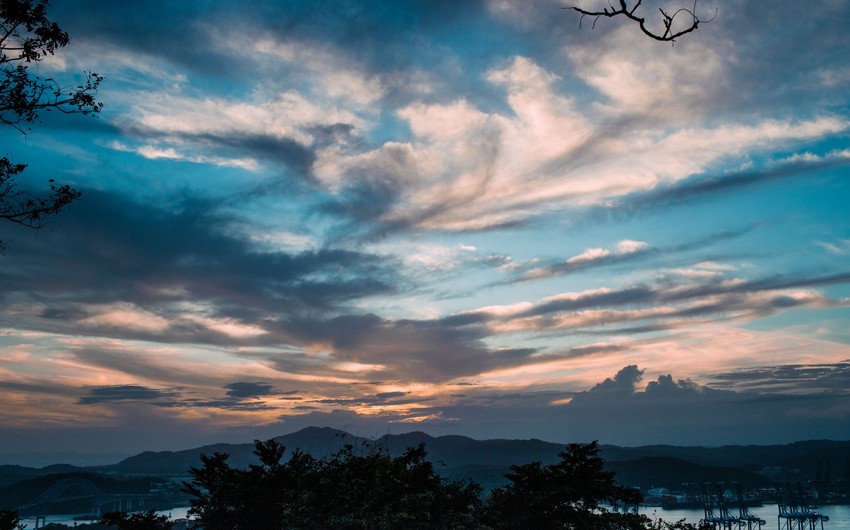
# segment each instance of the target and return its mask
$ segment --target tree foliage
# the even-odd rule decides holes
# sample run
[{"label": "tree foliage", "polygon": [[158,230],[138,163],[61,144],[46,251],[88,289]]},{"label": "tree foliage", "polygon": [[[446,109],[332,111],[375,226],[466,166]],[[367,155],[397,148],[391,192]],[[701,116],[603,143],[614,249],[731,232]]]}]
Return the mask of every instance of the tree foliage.
[{"label": "tree foliage", "polygon": [[13,510],[0,510],[0,530],[23,530],[26,526],[20,524],[20,518],[18,512]]},{"label": "tree foliage", "polygon": [[597,442],[587,444],[571,444],[560,454],[561,462],[543,467],[539,462],[511,467],[511,473],[506,476],[511,481],[507,486],[494,490],[488,502],[487,520],[494,529],[515,530],[533,528],[542,530],[553,529],[596,530],[632,530],[645,529],[650,522],[646,517],[632,512],[630,508],[638,506],[642,501],[642,494],[637,490],[617,485],[613,473],[604,470],[604,462],[598,455],[599,448]]},{"label": "tree foliage", "polygon": [[[64,86],[52,78],[44,78],[33,72],[33,66],[69,43],[69,35],[48,18],[47,10],[49,5],[47,0],[1,0],[0,5],[0,124],[16,129],[24,134],[29,132],[32,124],[38,121],[41,112],[57,111],[62,113],[97,114],[103,106],[96,98],[97,89],[103,78],[95,72],[86,72],[84,80],[77,85]],[[50,179],[50,193],[45,196],[36,196],[21,190],[15,179],[27,166],[12,162],[5,155],[0,160],[0,219],[33,228],[41,227],[46,216],[55,214],[80,197],[80,191],[67,185],[58,185]]]},{"label": "tree foliage", "polygon": [[122,512],[111,512],[104,514],[101,518],[100,523],[104,525],[108,525],[120,530],[170,530],[174,527],[174,523],[169,521],[168,517],[164,515],[157,515],[152,509],[144,512],[129,514]]},{"label": "tree foliage", "polygon": [[354,446],[346,445],[329,460],[320,460],[296,450],[284,464],[285,448],[273,440],[265,442],[255,442],[255,452],[261,463],[243,470],[230,467],[226,452],[202,457],[202,467],[191,469],[192,481],[183,487],[192,496],[190,512],[206,530],[234,530],[260,528],[338,529],[343,530],[437,529],[456,530],[480,528],[478,513],[481,506],[480,487],[474,484],[447,481],[436,474],[431,463],[426,460],[424,446],[410,449],[397,458],[378,449],[366,447],[365,454],[356,454]]},{"label": "tree foliage", "polygon": [[320,460],[297,450],[285,461],[286,448],[271,440],[254,444],[259,463],[240,470],[229,465],[226,452],[201,456],[201,466],[190,470],[192,480],[183,486],[191,496],[190,515],[195,517],[205,530],[235,530],[259,528],[369,530],[520,530],[534,529],[611,530],[696,530],[695,526],[683,522],[671,523],[651,520],[627,509],[643,502],[639,491],[617,485],[613,473],[605,471],[596,444],[570,444],[561,455],[561,462],[545,467],[538,462],[511,467],[508,486],[494,490],[486,499],[477,483],[447,481],[438,475],[426,457],[424,446],[410,448],[398,457],[392,457],[383,449],[365,447],[361,454],[348,444],[329,459]]}]

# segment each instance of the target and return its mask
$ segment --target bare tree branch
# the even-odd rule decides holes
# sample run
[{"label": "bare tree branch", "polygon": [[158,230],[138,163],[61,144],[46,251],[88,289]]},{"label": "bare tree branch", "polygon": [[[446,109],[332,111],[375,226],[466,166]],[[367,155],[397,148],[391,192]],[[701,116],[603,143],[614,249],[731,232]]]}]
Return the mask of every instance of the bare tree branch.
[{"label": "bare tree branch", "polygon": [[[664,33],[657,33],[647,27],[645,17],[637,15],[637,11],[643,0],[636,0],[630,8],[626,0],[618,0],[619,8],[609,2],[609,8],[605,8],[601,11],[592,11],[577,7],[569,8],[581,14],[580,25],[585,17],[593,17],[593,28],[600,17],[613,17],[622,15],[631,20],[638,23],[640,30],[649,37],[655,40],[674,43],[677,38],[696,30],[700,23],[707,23],[712,21],[717,13],[716,8],[714,16],[707,20],[700,20],[696,13],[698,0],[694,0],[692,9],[680,8],[671,14],[663,9],[659,9],[664,27]],[[677,17],[687,20],[683,25],[676,22]]]}]

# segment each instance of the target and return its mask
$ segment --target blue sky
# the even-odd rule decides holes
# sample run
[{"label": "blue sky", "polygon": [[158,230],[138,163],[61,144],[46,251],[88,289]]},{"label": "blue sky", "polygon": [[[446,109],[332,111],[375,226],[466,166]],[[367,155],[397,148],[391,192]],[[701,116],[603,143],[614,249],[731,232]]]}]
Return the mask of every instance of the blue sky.
[{"label": "blue sky", "polygon": [[[283,434],[308,425],[329,425],[366,435],[423,430],[430,433],[627,444],[781,443],[805,438],[850,438],[850,214],[849,14],[843,2],[698,2],[699,17],[713,20],[671,45],[650,40],[624,19],[583,20],[556,1],[389,2],[150,2],[129,6],[94,0],[54,1],[50,14],[72,36],[70,45],[38,66],[40,74],[72,83],[87,69],[104,75],[99,118],[45,114],[29,135],[3,130],[3,155],[28,164],[24,182],[35,190],[51,178],[83,188],[84,197],[38,232],[0,226],[6,252],[0,259],[0,399],[0,460],[33,462],[64,451],[66,459],[84,461],[87,453],[121,454]],[[647,1],[641,8],[649,20],[662,4]]]}]

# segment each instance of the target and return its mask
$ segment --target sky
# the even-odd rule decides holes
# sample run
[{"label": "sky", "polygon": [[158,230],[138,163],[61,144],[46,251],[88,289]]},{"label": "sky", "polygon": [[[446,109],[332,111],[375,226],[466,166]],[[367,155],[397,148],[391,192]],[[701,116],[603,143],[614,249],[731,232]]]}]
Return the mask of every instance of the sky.
[{"label": "sky", "polygon": [[[402,432],[621,444],[770,444],[817,438],[850,439],[850,66],[850,13],[843,0],[754,2],[699,0],[695,10],[704,23],[674,44],[654,41],[623,17],[583,20],[563,2],[518,0],[266,2],[53,0],[49,14],[71,37],[70,45],[33,67],[41,75],[74,85],[89,70],[106,77],[97,96],[105,104],[99,117],[45,113],[26,136],[11,128],[0,131],[3,155],[28,165],[20,183],[38,191],[51,178],[83,189],[83,197],[39,231],[0,225],[0,415],[0,463],[102,463],[145,450],[178,450],[215,442],[249,442],[315,426],[332,426],[364,437]],[[638,9],[658,28],[657,7],[692,7],[692,3],[647,1]],[[575,4],[592,10],[607,3],[584,0]]]}]

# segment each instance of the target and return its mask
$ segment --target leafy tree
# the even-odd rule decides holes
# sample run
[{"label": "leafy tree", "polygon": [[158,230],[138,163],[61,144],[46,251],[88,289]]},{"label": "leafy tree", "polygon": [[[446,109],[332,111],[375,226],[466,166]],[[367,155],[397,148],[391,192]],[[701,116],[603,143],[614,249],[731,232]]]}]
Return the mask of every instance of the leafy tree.
[{"label": "leafy tree", "polygon": [[511,467],[510,484],[496,490],[483,502],[481,487],[474,483],[445,481],[427,460],[424,445],[407,449],[401,456],[392,457],[385,451],[368,445],[361,449],[348,444],[328,460],[320,460],[296,450],[284,463],[285,448],[273,440],[254,443],[259,463],[244,469],[230,467],[226,452],[201,457],[201,467],[191,469],[192,480],[183,489],[192,495],[190,513],[205,530],[237,530],[261,528],[281,528],[305,530],[562,530],[698,530],[696,526],[680,521],[673,523],[652,520],[627,509],[642,503],[640,491],[616,485],[613,473],[605,471],[597,443],[568,445],[558,464],[543,467],[539,462]]},{"label": "leafy tree", "polygon": [[473,483],[447,482],[434,471],[432,464],[425,459],[426,453],[424,445],[407,449],[400,457],[392,458],[384,452],[373,450],[363,456],[355,455],[353,446],[347,445],[325,465],[321,486],[323,501],[319,510],[331,528],[358,530],[375,529],[425,529],[478,528],[478,514],[481,506],[479,485]]},{"label": "leafy tree", "polygon": [[[49,20],[47,13],[48,0],[1,0],[0,5],[0,125],[12,127],[24,134],[28,133],[32,124],[38,121],[40,113],[54,110],[64,113],[97,114],[103,106],[95,97],[99,85],[103,78],[94,72],[85,72],[85,81],[73,86],[63,86],[51,78],[44,78],[31,71],[32,66],[69,43],[69,36],[56,23]],[[18,188],[16,178],[27,166],[12,162],[5,155],[0,160],[0,219],[33,228],[41,227],[45,217],[57,213],[70,203],[80,197],[80,191],[67,185],[57,185],[50,179],[50,193],[45,196],[34,196]]]},{"label": "leafy tree", "polygon": [[261,528],[279,528],[359,530],[422,529],[457,530],[479,528],[480,488],[474,484],[447,482],[436,474],[431,464],[425,460],[424,446],[406,451],[402,456],[394,458],[379,450],[369,447],[364,455],[355,454],[354,446],[347,445],[329,460],[321,461],[299,451],[294,452],[287,462],[281,463],[286,449],[273,440],[255,443],[255,452],[261,463],[244,470],[232,468],[227,462],[228,455],[223,453],[202,457],[202,468],[191,468],[192,481],[183,488],[192,495],[190,512],[206,530]]},{"label": "leafy tree", "polygon": [[129,514],[122,512],[110,512],[103,515],[100,521],[101,524],[114,526],[118,530],[170,530],[174,527],[174,523],[169,521],[168,517],[164,515],[156,515],[152,509],[146,512]]},{"label": "leafy tree", "polygon": [[0,530],[23,530],[26,525],[20,525],[20,518],[18,512],[13,510],[0,510]]},{"label": "leafy tree", "polygon": [[560,454],[561,460],[558,464],[543,466],[538,462],[511,467],[511,473],[505,476],[511,481],[507,486],[494,490],[487,503],[487,520],[494,529],[503,530],[535,529],[612,530],[635,530],[648,528],[650,520],[644,516],[629,512],[627,508],[639,505],[642,501],[642,496],[638,490],[617,485],[614,480],[614,474],[604,470],[604,462],[598,455],[598,444],[594,442],[589,444],[571,444]]}]

